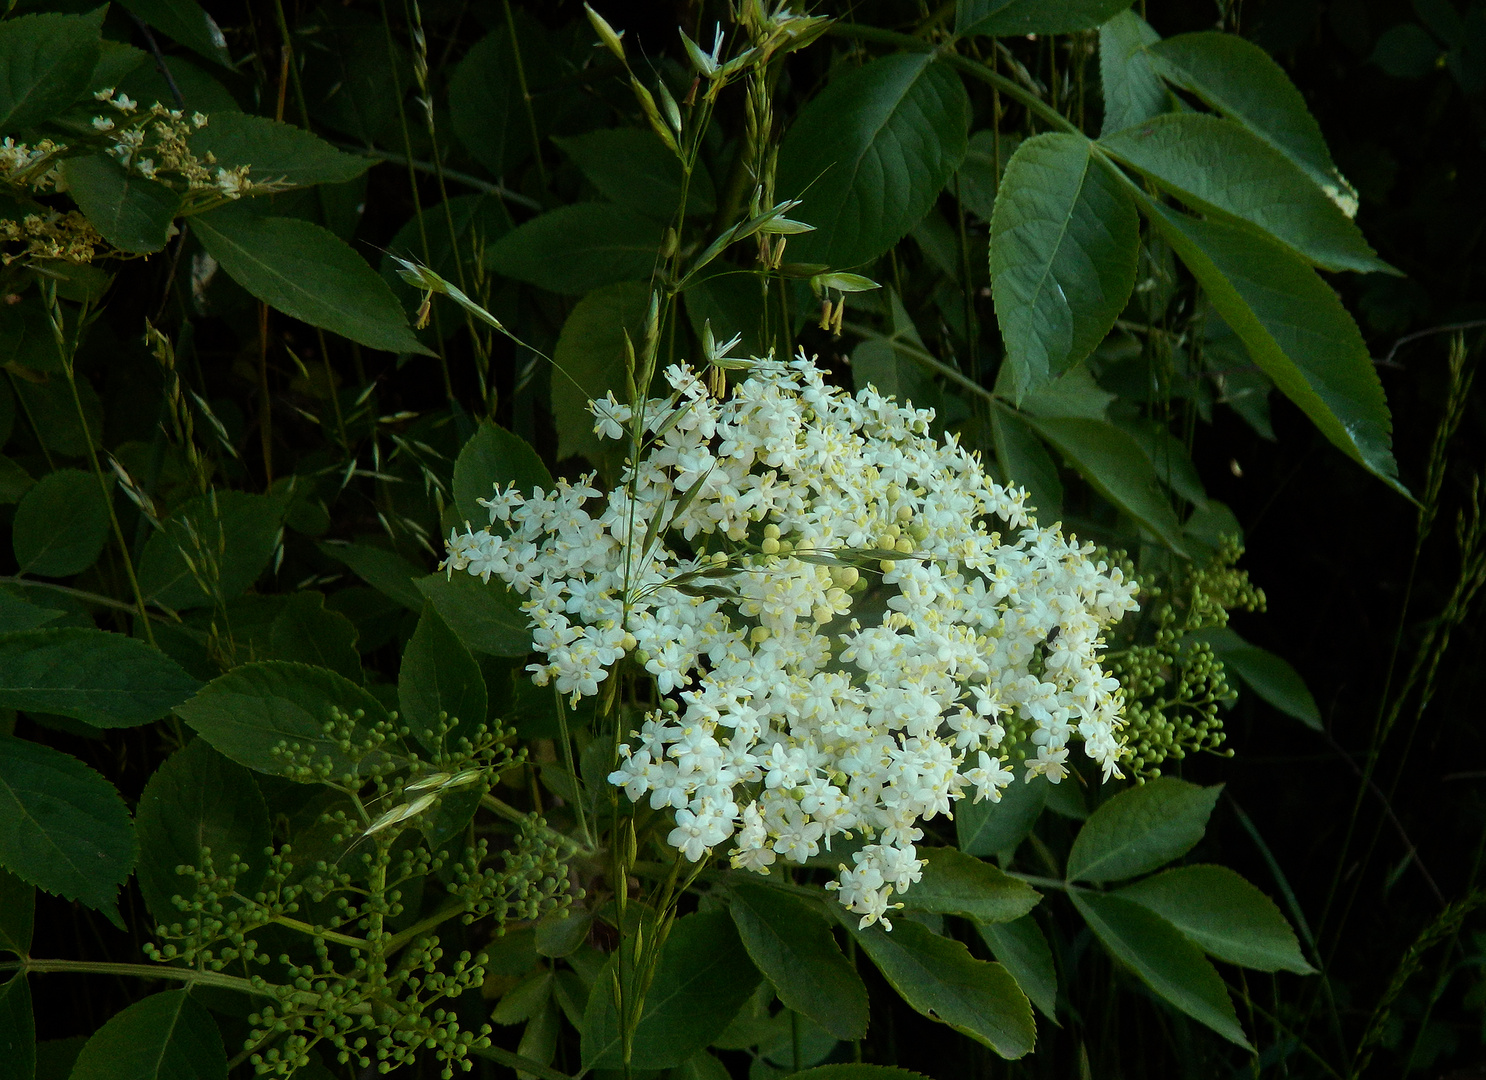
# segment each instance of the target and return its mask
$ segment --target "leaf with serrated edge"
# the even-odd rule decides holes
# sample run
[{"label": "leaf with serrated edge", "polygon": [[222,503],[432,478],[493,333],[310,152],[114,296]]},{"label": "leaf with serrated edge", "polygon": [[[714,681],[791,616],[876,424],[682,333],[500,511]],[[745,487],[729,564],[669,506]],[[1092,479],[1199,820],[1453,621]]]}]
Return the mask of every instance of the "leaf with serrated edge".
[{"label": "leaf with serrated edge", "polygon": [[928,210],[966,154],[970,106],[960,75],[927,53],[900,53],[875,59],[838,77],[804,107],[787,132],[780,148],[775,190],[781,196],[804,200],[789,216],[817,227],[815,231],[790,238],[789,257],[794,261],[828,264],[838,271],[861,266],[884,252],[911,230]]},{"label": "leaf with serrated edge", "polygon": [[443,620],[469,650],[494,656],[525,657],[531,650],[531,633],[526,614],[520,609],[520,598],[501,581],[493,580],[487,583],[464,572],[455,572],[452,577],[437,573],[418,579],[416,586],[434,606]]},{"label": "leaf with serrated edge", "polygon": [[921,1014],[940,1021],[992,1049],[1003,1058],[1017,1059],[1032,1051],[1035,1040],[1035,1026],[1030,1003],[1010,973],[1001,964],[975,959],[961,942],[938,936],[922,925],[905,918],[896,919],[891,933],[875,925],[858,930],[858,917],[836,906],[836,914],[886,979],[911,1007]]},{"label": "leaf with serrated edge", "polygon": [[1275,904],[1251,883],[1225,866],[1195,865],[1172,869],[1122,888],[1115,893],[1160,915],[1211,956],[1238,965],[1264,971],[1286,970],[1302,974],[1315,973],[1300,951],[1296,935]]},{"label": "leaf with serrated edge", "polygon": [[227,1080],[227,1060],[222,1040],[213,1017],[183,989],[154,994],[134,1003],[112,1017],[89,1039],[74,1064],[70,1080]]},{"label": "leaf with serrated edge", "polygon": [[425,748],[435,753],[439,751],[439,740],[433,736],[442,714],[446,714],[447,722],[459,721],[450,732],[449,742],[456,741],[464,728],[466,737],[487,718],[488,692],[480,668],[469,651],[440,617],[432,604],[428,603],[403,654],[398,681],[398,697],[402,721]]},{"label": "leaf with serrated edge", "polygon": [[1201,840],[1222,785],[1204,788],[1172,777],[1160,777],[1145,784],[1118,793],[1092,813],[1075,839],[1068,857],[1067,876],[1069,881],[1101,881],[1120,880],[1153,870],[1185,854]]},{"label": "leaf with serrated edge", "polygon": [[475,500],[491,498],[497,485],[502,489],[512,485],[528,496],[538,486],[549,492],[553,489],[552,477],[536,452],[526,441],[503,427],[483,421],[460,451],[453,470],[453,486],[455,506],[461,518],[471,523],[478,530],[489,522],[489,513]]},{"label": "leaf with serrated edge", "polygon": [[1251,1048],[1238,1021],[1224,982],[1198,948],[1190,943],[1175,927],[1147,909],[1120,896],[1075,890],[1069,896],[1096,936],[1114,956],[1129,967],[1162,999],[1245,1049]]},{"label": "leaf with serrated edge", "polygon": [[21,879],[46,891],[100,910],[121,926],[116,909],[117,888],[126,880],[135,862],[135,832],[127,810],[115,787],[90,767],[66,754],[40,744],[0,735],[0,864]]},{"label": "leaf with serrated edge", "polygon": [[89,90],[88,79],[100,55],[100,33],[107,6],[100,6],[85,16],[42,13],[9,18],[0,24],[0,131],[19,134],[23,130],[46,120]]},{"label": "leaf with serrated edge", "polygon": [[1164,84],[1151,68],[1151,62],[1142,47],[1160,41],[1160,36],[1138,15],[1128,9],[1108,20],[1099,28],[1099,58],[1104,107],[1101,134],[1107,134],[1147,120],[1165,111],[1169,105],[1169,93]]},{"label": "leaf with serrated edge", "polygon": [[959,915],[979,923],[1007,922],[1025,916],[1040,901],[1040,894],[1024,882],[1009,876],[990,864],[952,848],[925,848],[921,853],[924,863],[921,879],[902,895],[905,906],[911,909],[931,913]]},{"label": "leaf with serrated edge", "polygon": [[977,931],[998,962],[1004,965],[1030,1000],[1046,1016],[1056,1022],[1057,975],[1050,947],[1034,917],[1028,915],[1009,923],[977,924]]},{"label": "leaf with serrated edge", "polygon": [[98,727],[132,727],[158,720],[196,691],[202,685],[171,658],[142,641],[115,633],[80,627],[60,627],[0,635],[0,706],[64,715]]},{"label": "leaf with serrated edge", "polygon": [[767,886],[741,881],[732,886],[730,910],[739,934],[754,964],[771,981],[785,1006],[814,1020],[837,1038],[845,1040],[861,1039],[868,1028],[868,1002],[866,988],[836,944],[829,925],[816,907]]},{"label": "leaf with serrated edge", "polygon": [[1019,398],[1084,359],[1102,341],[1123,308],[1133,288],[1139,243],[1138,215],[1128,192],[1096,160],[1088,139],[1065,133],[1046,133],[1022,142],[1005,169],[990,223],[989,258],[993,300],[1012,372],[1013,397]]}]

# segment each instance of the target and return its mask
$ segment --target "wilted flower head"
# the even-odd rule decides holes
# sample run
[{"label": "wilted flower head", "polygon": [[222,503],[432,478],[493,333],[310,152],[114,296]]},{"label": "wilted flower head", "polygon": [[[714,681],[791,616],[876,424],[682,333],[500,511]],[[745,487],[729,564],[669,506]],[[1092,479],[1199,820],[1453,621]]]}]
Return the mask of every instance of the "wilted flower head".
[{"label": "wilted flower head", "polygon": [[542,662],[531,667],[535,680],[572,696],[595,695],[620,657],[630,655],[652,675],[666,703],[631,734],[610,781],[635,800],[676,811],[668,842],[694,861],[731,840],[733,865],[763,873],[778,859],[803,863],[842,839],[865,838],[831,886],[865,925],[882,918],[920,875],[918,821],[945,814],[966,794],[998,801],[1019,762],[1023,777],[1063,778],[1073,741],[1109,775],[1118,773],[1122,698],[1099,664],[1103,629],[1135,607],[1135,585],[1057,529],[1038,527],[1021,492],[990,481],[976,455],[930,433],[932,413],[897,404],[869,387],[854,396],[827,384],[816,364],[802,356],[790,363],[757,359],[724,401],[708,395],[700,374],[681,364],[666,371],[672,395],[622,407],[611,398],[592,404],[599,435],[630,440],[639,450],[617,489],[603,497],[588,480],[528,494],[499,489],[487,500],[489,527],[450,535],[446,568],[498,578],[523,595]]}]

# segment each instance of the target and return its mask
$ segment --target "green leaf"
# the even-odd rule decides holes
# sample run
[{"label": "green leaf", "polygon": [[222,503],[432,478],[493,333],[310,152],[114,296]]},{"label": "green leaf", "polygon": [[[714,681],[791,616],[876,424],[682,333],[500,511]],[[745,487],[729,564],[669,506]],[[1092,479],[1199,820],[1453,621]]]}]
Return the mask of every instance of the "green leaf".
[{"label": "green leaf", "polygon": [[793,1080],[929,1080],[922,1074],[899,1068],[858,1063],[846,1063],[820,1066],[792,1074]]},{"label": "green leaf", "polygon": [[884,335],[865,338],[852,352],[851,367],[854,387],[859,391],[870,383],[880,393],[920,407],[932,407],[940,395],[919,357],[930,354],[896,290],[890,287],[883,291],[887,318]]},{"label": "green leaf", "polygon": [[208,125],[195,131],[189,138],[191,149],[200,158],[211,152],[219,164],[228,167],[250,165],[249,180],[259,184],[274,182],[296,186],[342,183],[359,177],[372,165],[372,159],[343,152],[306,130],[267,118],[238,112],[211,116]]},{"label": "green leaf", "polygon": [[925,863],[921,880],[904,893],[902,898],[907,908],[923,912],[958,915],[978,923],[1000,923],[1018,919],[1032,910],[1041,897],[1032,887],[979,859],[951,847],[923,849],[921,853]]},{"label": "green leaf", "polygon": [[99,59],[87,81],[87,86],[93,88],[116,87],[128,76],[140,67],[149,57],[149,53],[124,43],[106,38],[100,41],[101,49]]},{"label": "green leaf", "polygon": [[869,1018],[867,989],[837,945],[830,926],[817,907],[773,888],[740,880],[732,885],[730,909],[737,931],[755,966],[768,978],[785,1006],[810,1018],[840,1040],[855,1040],[865,1036]]},{"label": "green leaf", "polygon": [[1167,496],[1160,485],[1154,468],[1137,439],[1113,424],[1086,418],[1028,418],[1033,429],[1060,451],[1069,464],[1112,504],[1133,518],[1173,551],[1185,554],[1180,524]]},{"label": "green leaf", "polygon": [[1029,915],[1009,922],[977,924],[977,931],[994,956],[1013,976],[1022,990],[1044,1015],[1055,1021],[1057,989],[1057,975],[1050,947],[1035,919]]},{"label": "green leaf", "polygon": [[100,728],[132,727],[158,720],[195,692],[201,684],[169,657],[142,641],[115,633],[80,627],[63,627],[0,635],[0,706],[65,715]]},{"label": "green leaf", "polygon": [[20,573],[50,577],[65,577],[84,571],[97,560],[107,539],[109,524],[108,506],[95,475],[76,469],[58,469],[48,474],[27,490],[17,507],[13,524],[12,541]]},{"label": "green leaf", "polygon": [[1322,719],[1313,696],[1296,670],[1284,659],[1241,638],[1237,633],[1226,627],[1212,627],[1191,633],[1190,638],[1207,643],[1227,669],[1236,673],[1260,698],[1314,730],[1323,730]]},{"label": "green leaf", "polygon": [[504,428],[484,420],[461,450],[453,470],[453,486],[456,511],[464,521],[472,522],[476,530],[489,524],[489,511],[475,501],[480,498],[489,499],[497,486],[502,489],[512,484],[519,491],[529,495],[538,487],[550,492],[554,488],[551,475],[533,448],[524,440]]},{"label": "green leaf", "polygon": [[994,213],[994,203],[1002,174],[1023,139],[1017,135],[998,134],[994,129],[984,129],[971,135],[966,156],[958,171],[958,196],[964,207],[985,221],[989,221]]},{"label": "green leaf", "polygon": [[1214,308],[1242,339],[1255,363],[1304,411],[1333,444],[1403,495],[1408,493],[1397,480],[1397,466],[1391,450],[1391,419],[1381,384],[1360,331],[1333,290],[1309,266],[1286,249],[1242,227],[1215,220],[1199,220],[1147,201],[1145,212],[1204,289]]},{"label": "green leaf", "polygon": [[0,1080],[34,1080],[36,1061],[36,1044],[33,1009],[27,977],[24,973],[14,975],[7,983],[0,985]]},{"label": "green leaf", "polygon": [[7,593],[0,592],[0,634],[9,634],[38,628],[62,615],[62,611],[42,607],[20,599]]},{"label": "green leaf", "polygon": [[559,207],[526,222],[507,233],[486,250],[486,267],[505,278],[526,282],[559,294],[578,295],[611,283],[649,278],[658,265],[662,227],[652,220],[610,203],[586,202]]},{"label": "green leaf", "polygon": [[1068,857],[1067,878],[1071,881],[1102,881],[1120,880],[1153,870],[1185,854],[1201,839],[1222,786],[1202,787],[1174,778],[1161,777],[1115,795],[1092,813],[1075,839]]},{"label": "green leaf", "polygon": [[220,1033],[210,1014],[183,989],[158,993],[134,1003],[108,1020],[89,1040],[77,1058],[70,1080],[227,1080],[227,1060]]},{"label": "green leaf", "polygon": [[[286,507],[278,498],[225,489],[192,499],[178,508],[146,544],[138,565],[138,580],[145,599],[177,610],[214,604],[213,591],[223,600],[235,597],[252,585],[270,562],[281,532]],[[198,574],[211,584],[212,592],[205,591],[198,581]]]},{"label": "green leaf", "polygon": [[895,244],[923,217],[966,154],[970,106],[959,75],[927,53],[900,53],[875,59],[834,79],[824,90],[805,105],[785,135],[780,151],[775,189],[779,196],[804,199],[789,217],[815,226],[817,231],[790,238],[789,258],[846,270],[869,262]]},{"label": "green leaf", "polygon": [[[527,107],[518,78],[517,58],[512,48],[510,26],[506,25],[492,32],[471,47],[456,67],[449,85],[448,102],[453,130],[459,141],[475,160],[497,177],[509,174],[531,154],[532,133],[524,121]],[[526,28],[522,26],[521,41],[524,55],[528,44]],[[521,58],[530,62],[529,54]]]},{"label": "green leaf", "polygon": [[1063,488],[1056,464],[1045,447],[1024,418],[1010,411],[992,410],[989,417],[995,454],[1008,484],[1025,488],[1029,493],[1030,508],[1045,520],[1061,519]]},{"label": "green leaf", "polygon": [[[700,912],[677,920],[673,925],[649,986],[632,1042],[632,1065],[636,1070],[675,1067],[706,1046],[723,1031],[757,986],[760,978],[725,911]],[[614,999],[612,958],[595,979],[582,1024],[582,1060],[587,1068],[620,1068],[621,1041]]]},{"label": "green leaf", "polygon": [[586,407],[589,400],[602,398],[611,390],[620,401],[625,400],[625,331],[638,349],[643,341],[643,328],[650,299],[650,288],[639,282],[624,282],[596,290],[578,302],[565,320],[554,353],[555,369],[551,377],[553,419],[558,431],[558,459],[576,455],[585,457],[598,466],[610,458],[622,456],[626,447],[618,441],[600,441],[593,431],[593,416]]},{"label": "green leaf", "polygon": [[1045,777],[1038,776],[1027,782],[1014,782],[1003,791],[1001,801],[994,803],[988,799],[977,802],[962,801],[956,808],[955,822],[959,849],[970,856],[989,856],[1013,849],[1028,835],[1042,810],[1049,785]]},{"label": "green leaf", "polygon": [[1165,1001],[1240,1046],[1249,1048],[1223,980],[1197,947],[1191,944],[1175,927],[1143,907],[1119,896],[1075,890],[1069,896],[1102,944]]},{"label": "green leaf", "polygon": [[1157,478],[1165,487],[1196,506],[1203,506],[1208,500],[1200,476],[1185,444],[1174,436],[1166,424],[1148,417],[1121,415],[1117,421],[1118,426],[1130,435],[1139,445]]},{"label": "green leaf", "polygon": [[36,1080],[68,1080],[75,1060],[87,1040],[87,1036],[75,1036],[69,1038],[39,1041],[36,1047]]},{"label": "green leaf", "polygon": [[457,739],[461,727],[469,731],[486,720],[488,708],[487,688],[478,664],[465,646],[443,621],[432,605],[427,605],[403,654],[398,681],[398,697],[401,719],[425,748],[437,755],[443,740],[435,735],[444,713],[450,721],[457,719],[461,722],[450,734]]},{"label": "green leaf", "polygon": [[101,28],[107,6],[101,6],[86,15],[66,15],[51,13],[24,15],[0,22],[0,131],[17,134],[51,118],[90,89],[88,80],[100,55]]},{"label": "green leaf", "polygon": [[979,34],[995,36],[1013,36],[1033,34],[1058,34],[1093,29],[1131,5],[1129,0],[958,0],[956,14],[956,35]]},{"label": "green leaf", "polygon": [[21,956],[28,955],[31,947],[34,925],[35,887],[4,870],[0,870],[0,951],[9,951]]},{"label": "green leaf", "polygon": [[273,659],[300,661],[328,669],[354,682],[362,681],[361,658],[355,646],[357,631],[351,620],[339,612],[325,609],[325,595],[309,589],[289,595],[282,608],[273,620],[270,631],[270,654]]},{"label": "green leaf", "polygon": [[0,455],[0,505],[15,504],[35,482],[21,465],[10,458]]},{"label": "green leaf", "polygon": [[1013,376],[1014,397],[1019,398],[1084,359],[1105,338],[1133,289],[1139,241],[1138,215],[1128,193],[1094,159],[1091,142],[1081,136],[1048,132],[1023,142],[1007,166],[990,223],[989,262],[994,302]]},{"label": "green leaf", "polygon": [[1289,159],[1233,120],[1194,112],[1159,116],[1101,138],[1099,144],[1107,153],[1147,176],[1196,210],[1248,223],[1286,245],[1303,259],[1328,270],[1391,271],[1376,255],[1350,217],[1308,180]]},{"label": "green leaf", "polygon": [[204,870],[203,849],[209,849],[217,872],[225,872],[234,854],[248,866],[237,878],[237,892],[252,897],[263,880],[267,867],[266,851],[272,840],[267,807],[251,772],[219,755],[204,738],[197,738],[172,755],[153,774],[140,795],[135,821],[141,853],[136,877],[147,908],[158,924],[180,923],[185,917],[171,900],[177,894],[190,898],[195,892],[195,881],[175,868],[185,865]]},{"label": "green leaf", "polygon": [[470,650],[494,656],[525,657],[531,650],[531,632],[527,616],[520,608],[520,598],[502,582],[493,578],[488,584],[466,573],[458,572],[449,577],[440,572],[417,580],[417,587],[426,599],[432,602],[442,620]]},{"label": "green leaf", "polygon": [[324,554],[342,562],[364,581],[390,599],[415,612],[421,611],[425,601],[415,582],[424,575],[424,570],[411,564],[394,552],[369,544],[324,543],[318,546]]},{"label": "green leaf", "polygon": [[89,445],[96,447],[102,444],[102,402],[88,378],[76,376],[76,386],[86,420],[86,430],[79,421],[71,389],[61,375],[53,375],[40,383],[18,378],[12,383],[25,413],[29,416],[43,446],[53,453],[69,457],[84,457],[88,452]]},{"label": "green leaf", "polygon": [[144,22],[207,59],[231,68],[232,64],[224,36],[211,16],[194,0],[119,0],[121,6]]},{"label": "green leaf", "polygon": [[[676,155],[650,130],[637,128],[597,129],[568,139],[555,137],[551,140],[568,156],[600,194],[621,207],[670,223],[680,205],[683,183],[682,165]],[[699,160],[689,186],[687,208],[688,215],[709,215],[715,210],[715,195],[711,177]]]},{"label": "green leaf", "polygon": [[393,352],[433,355],[414,338],[406,316],[387,285],[353,249],[322,227],[301,219],[263,216],[248,205],[240,203],[215,209],[191,218],[191,225],[209,255],[250,294],[289,316],[336,333],[368,347]]},{"label": "green leaf", "polygon": [[[334,708],[354,716],[358,734],[364,735],[373,724],[392,722],[380,702],[363,688],[325,669],[280,660],[247,663],[213,680],[174,711],[225,757],[254,770],[302,780],[291,758],[293,752],[329,763],[335,775],[358,775],[362,764],[402,752],[400,744],[390,739],[381,750],[369,752],[354,738],[349,752],[340,748],[339,737],[324,730]],[[291,754],[275,753],[280,744],[286,745]],[[319,782],[306,777],[301,782]]]},{"label": "green leaf", "polygon": [[[1040,418],[1083,418],[1103,421],[1108,420],[1109,407],[1118,396],[1102,388],[1095,380],[1086,363],[1072,367],[1055,380],[1027,394],[1022,400],[1021,408],[1032,416]],[[996,390],[1000,391],[1000,374]]]},{"label": "green leaf", "polygon": [[1002,965],[973,958],[963,943],[937,935],[919,923],[906,919],[897,920],[891,933],[876,925],[858,930],[855,916],[841,908],[836,914],[890,984],[910,1006],[923,1015],[945,1023],[1008,1059],[1020,1058],[1032,1050],[1035,1040],[1035,1025],[1030,1004],[1010,973]]},{"label": "green leaf", "polygon": [[1147,50],[1156,71],[1179,88],[1193,94],[1211,108],[1242,125],[1294,162],[1307,176],[1350,215],[1356,212],[1357,193],[1335,167],[1318,124],[1308,111],[1303,97],[1278,64],[1260,47],[1236,35],[1216,32],[1182,34],[1150,45]]},{"label": "green leaf", "polygon": [[1296,935],[1275,904],[1251,883],[1225,866],[1195,865],[1171,869],[1119,890],[1115,895],[1133,901],[1163,917],[1208,954],[1221,960],[1262,971],[1288,970],[1300,974],[1315,973],[1300,951]]},{"label": "green leaf", "polygon": [[46,746],[8,736],[0,736],[0,865],[26,882],[65,899],[78,901],[105,914],[122,929],[116,906],[118,888],[127,878],[135,862],[135,834],[128,812],[115,787],[90,767],[68,755]]},{"label": "green leaf", "polygon": [[143,254],[162,250],[168,240],[174,219],[181,207],[181,197],[166,185],[128,172],[118,163],[101,154],[68,158],[62,167],[68,191],[88,219],[111,244],[124,251]]},{"label": "green leaf", "polygon": [[1136,12],[1125,10],[1101,25],[1099,35],[1099,57],[1104,106],[1101,135],[1105,135],[1148,120],[1166,111],[1170,104],[1168,90],[1153,70],[1144,48],[1160,40],[1159,36]]},{"label": "green leaf", "polygon": [[705,1050],[694,1055],[685,1062],[670,1071],[666,1080],[731,1080],[730,1075],[725,1065],[716,1057]]},{"label": "green leaf", "polygon": [[1404,22],[1391,27],[1378,38],[1369,60],[1394,78],[1416,79],[1421,78],[1437,70],[1444,50],[1439,43],[1425,28],[1414,22]]}]

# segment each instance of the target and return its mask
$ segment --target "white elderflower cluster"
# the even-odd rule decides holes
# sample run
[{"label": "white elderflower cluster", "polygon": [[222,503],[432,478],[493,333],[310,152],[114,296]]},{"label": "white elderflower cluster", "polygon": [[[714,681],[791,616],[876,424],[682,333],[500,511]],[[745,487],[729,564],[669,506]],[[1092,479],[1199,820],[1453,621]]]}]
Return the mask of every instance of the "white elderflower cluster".
[{"label": "white elderflower cluster", "polygon": [[633,408],[608,397],[590,404],[600,437],[629,440],[632,456],[619,487],[604,497],[588,480],[528,494],[498,489],[488,501],[489,527],[450,535],[444,567],[506,582],[522,596],[543,661],[530,667],[536,681],[577,697],[594,694],[627,654],[651,674],[664,701],[632,735],[610,780],[634,801],[675,810],[668,842],[694,861],[731,840],[731,864],[765,874],[777,859],[803,863],[839,838],[866,840],[829,886],[864,925],[881,920],[921,874],[919,822],[944,814],[965,794],[998,802],[1020,758],[1025,778],[1063,779],[1074,741],[1110,775],[1119,775],[1121,693],[1099,664],[1103,630],[1135,607],[1135,585],[1057,529],[1037,527],[1021,492],[989,480],[976,456],[929,433],[932,413],[897,404],[869,387],[854,397],[826,383],[812,360],[792,361],[756,360],[724,401],[713,398],[693,369],[675,365],[665,373],[674,393]]}]

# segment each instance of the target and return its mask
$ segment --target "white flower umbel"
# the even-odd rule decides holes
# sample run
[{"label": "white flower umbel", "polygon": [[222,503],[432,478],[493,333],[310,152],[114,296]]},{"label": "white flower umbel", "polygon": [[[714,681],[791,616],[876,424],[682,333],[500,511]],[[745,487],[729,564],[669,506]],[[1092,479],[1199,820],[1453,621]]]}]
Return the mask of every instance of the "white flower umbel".
[{"label": "white flower umbel", "polygon": [[921,873],[919,821],[945,813],[965,794],[998,802],[1020,759],[1024,778],[1063,779],[1073,741],[1109,775],[1119,775],[1121,691],[1099,666],[1103,630],[1135,607],[1135,585],[1058,529],[1038,527],[1021,492],[991,482],[976,455],[930,434],[931,413],[893,402],[870,387],[853,396],[827,384],[812,360],[756,360],[725,401],[710,397],[699,374],[682,365],[667,370],[672,395],[629,407],[608,399],[592,404],[597,434],[629,440],[635,464],[606,498],[587,480],[530,494],[497,489],[488,501],[489,527],[450,534],[446,567],[488,579],[496,575],[524,597],[542,663],[530,667],[536,682],[574,696],[595,695],[619,658],[629,654],[653,676],[664,701],[620,749],[620,767],[608,778],[634,801],[675,810],[668,842],[694,861],[731,840],[733,865],[765,874],[778,859],[803,863],[843,837],[867,840],[828,887],[866,924],[882,920]]}]

